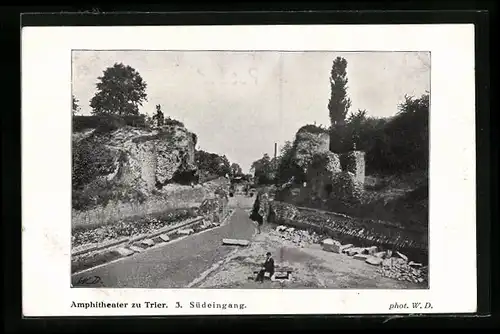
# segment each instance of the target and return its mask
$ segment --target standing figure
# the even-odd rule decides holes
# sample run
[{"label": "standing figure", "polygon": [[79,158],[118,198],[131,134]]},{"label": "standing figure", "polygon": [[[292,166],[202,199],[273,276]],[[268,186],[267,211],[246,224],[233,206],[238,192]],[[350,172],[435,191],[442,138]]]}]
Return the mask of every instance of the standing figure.
[{"label": "standing figure", "polygon": [[159,104],[157,105],[156,106],[156,113],[153,117],[153,120],[156,121],[158,127],[163,126],[164,124],[164,115],[162,111],[161,110],[161,105]]}]

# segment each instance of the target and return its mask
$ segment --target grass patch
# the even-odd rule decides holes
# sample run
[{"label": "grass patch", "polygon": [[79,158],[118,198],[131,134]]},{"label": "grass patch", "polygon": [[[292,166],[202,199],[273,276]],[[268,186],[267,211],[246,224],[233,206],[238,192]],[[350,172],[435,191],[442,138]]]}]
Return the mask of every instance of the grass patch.
[{"label": "grass patch", "polygon": [[96,253],[89,256],[82,257],[72,261],[71,265],[71,269],[73,273],[83,271],[81,270],[89,269],[102,264],[115,260],[122,256],[116,251],[112,250],[102,253]]},{"label": "grass patch", "polygon": [[155,242],[155,244],[166,242],[164,240],[159,237],[155,237],[151,239]]},{"label": "grass patch", "polygon": [[137,189],[128,186],[103,179],[97,179],[82,189],[73,190],[72,195],[72,208],[79,211],[85,211],[100,206],[106,207],[111,202],[139,203],[141,204],[146,201],[147,197],[144,193]]},{"label": "grass patch", "polygon": [[73,116],[72,124],[73,132],[80,132],[84,131],[88,129],[96,129],[100,133],[105,133],[110,132],[122,127],[129,126],[141,128],[147,128],[145,115],[129,115],[125,116],[113,115],[95,115],[93,116]]},{"label": "grass patch", "polygon": [[131,237],[144,234],[149,234],[162,228],[197,216],[199,211],[195,208],[188,208],[186,209],[178,209],[137,217],[132,217],[113,223],[103,225],[99,221],[93,224],[81,225],[74,228],[72,234],[72,247],[77,247],[86,244],[100,243],[109,240],[117,239],[121,237]]},{"label": "grass patch", "polygon": [[174,141],[175,135],[174,131],[162,131],[158,133],[153,135],[147,135],[136,137],[132,139],[132,142],[137,144],[146,142],[154,140],[159,140],[159,139],[167,141],[165,142],[170,142]]}]

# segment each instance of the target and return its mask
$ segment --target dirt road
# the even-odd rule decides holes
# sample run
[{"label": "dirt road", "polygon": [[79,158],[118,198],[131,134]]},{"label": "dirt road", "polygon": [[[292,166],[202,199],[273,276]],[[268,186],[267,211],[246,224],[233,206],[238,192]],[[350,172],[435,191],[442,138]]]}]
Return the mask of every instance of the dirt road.
[{"label": "dirt road", "polygon": [[246,210],[252,203],[251,199],[242,198],[238,200],[232,198],[230,204],[235,210],[233,214],[223,226],[209,230],[174,241],[153,249],[148,249],[143,252],[85,272],[73,275],[71,280],[74,287],[148,288],[181,288],[186,286],[212,267],[216,263],[224,259],[233,251],[233,247],[222,246],[222,238],[233,238],[250,239],[255,231],[255,226],[249,218]]}]

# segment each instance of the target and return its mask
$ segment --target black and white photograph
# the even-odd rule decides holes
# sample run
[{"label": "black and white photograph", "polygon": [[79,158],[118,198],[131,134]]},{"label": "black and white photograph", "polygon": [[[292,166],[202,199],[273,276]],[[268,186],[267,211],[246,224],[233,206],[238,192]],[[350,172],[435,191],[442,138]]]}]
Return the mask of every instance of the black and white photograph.
[{"label": "black and white photograph", "polygon": [[358,25],[70,26],[22,28],[22,178],[23,212],[22,239],[23,315],[28,316],[139,316],[272,315],[323,314],[327,315],[464,313],[477,311],[476,191],[474,26],[468,25]]},{"label": "black and white photograph", "polygon": [[141,288],[336,289],[427,289],[429,280],[428,207],[429,136],[431,52],[333,52],[233,51],[72,50],[72,200],[71,245],[72,287]]}]

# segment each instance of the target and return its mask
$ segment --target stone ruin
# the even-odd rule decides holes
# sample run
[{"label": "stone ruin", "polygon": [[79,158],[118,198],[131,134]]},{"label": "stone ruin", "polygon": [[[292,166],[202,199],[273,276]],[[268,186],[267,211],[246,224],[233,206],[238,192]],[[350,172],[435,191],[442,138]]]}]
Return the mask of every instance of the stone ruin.
[{"label": "stone ruin", "polygon": [[306,185],[303,190],[307,195],[308,200],[312,203],[322,204],[331,201],[336,201],[348,205],[352,205],[359,202],[363,193],[365,174],[365,167],[364,152],[354,151],[338,154],[328,151],[326,152],[319,152],[314,155],[310,164],[307,169],[306,178]]}]

